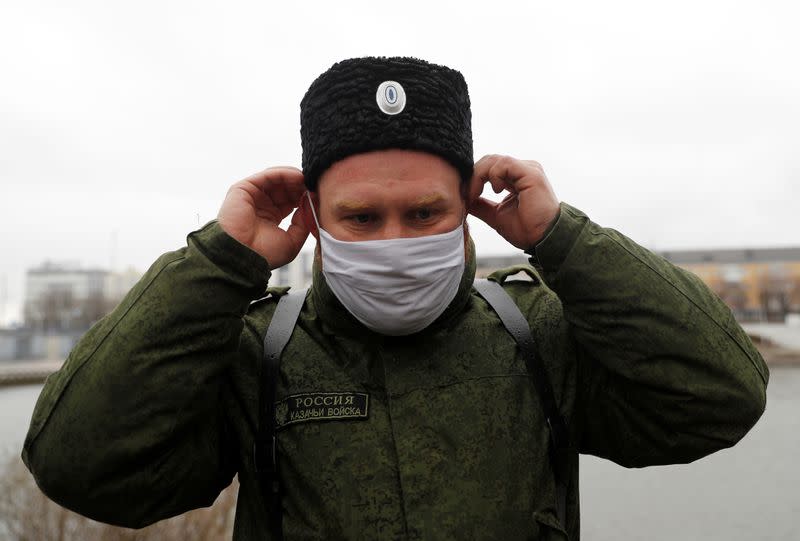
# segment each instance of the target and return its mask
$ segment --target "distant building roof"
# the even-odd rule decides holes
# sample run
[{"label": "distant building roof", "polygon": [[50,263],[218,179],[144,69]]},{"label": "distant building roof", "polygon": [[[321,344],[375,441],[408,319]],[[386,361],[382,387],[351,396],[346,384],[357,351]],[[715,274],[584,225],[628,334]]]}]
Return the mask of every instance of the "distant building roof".
[{"label": "distant building roof", "polygon": [[75,264],[61,264],[50,262],[46,262],[37,267],[30,268],[25,272],[29,275],[42,275],[65,274],[107,274],[110,272],[104,269],[92,268],[81,268]]},{"label": "distant building roof", "polygon": [[764,263],[779,262],[800,262],[800,247],[788,247],[786,248],[753,248],[731,249],[689,250],[674,250],[659,252],[664,258],[674,263],[685,264],[719,263],[724,264],[751,263],[760,262]]},{"label": "distant building roof", "polygon": [[[728,264],[736,264],[758,262],[764,263],[793,262],[800,262],[800,247],[789,247],[785,248],[757,248],[723,249],[672,250],[656,252],[669,261],[679,264],[701,264],[705,263]],[[477,267],[498,269],[515,265],[528,263],[528,258],[521,254],[508,255],[477,256]]]}]

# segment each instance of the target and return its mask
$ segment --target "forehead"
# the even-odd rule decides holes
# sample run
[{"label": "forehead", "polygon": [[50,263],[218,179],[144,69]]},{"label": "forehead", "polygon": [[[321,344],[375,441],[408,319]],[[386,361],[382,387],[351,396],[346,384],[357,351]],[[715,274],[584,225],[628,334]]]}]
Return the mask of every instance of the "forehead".
[{"label": "forehead", "polygon": [[416,151],[392,149],[352,155],[335,163],[322,174],[318,186],[318,194],[321,201],[333,203],[337,200],[350,198],[387,199],[447,199],[460,196],[460,177],[457,170],[441,157],[428,153]]}]

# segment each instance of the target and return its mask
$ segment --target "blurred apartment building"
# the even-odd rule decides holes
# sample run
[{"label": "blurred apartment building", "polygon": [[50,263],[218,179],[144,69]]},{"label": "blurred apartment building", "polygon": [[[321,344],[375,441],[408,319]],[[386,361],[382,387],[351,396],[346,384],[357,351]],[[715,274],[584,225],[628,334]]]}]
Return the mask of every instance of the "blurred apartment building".
[{"label": "blurred apartment building", "polygon": [[113,272],[102,269],[85,269],[74,263],[60,263],[47,262],[28,270],[25,279],[25,297],[23,307],[23,326],[15,329],[0,329],[0,360],[23,359],[64,359],[79,337],[94,323],[111,311],[142,275],[131,268],[122,272]]},{"label": "blurred apartment building", "polygon": [[669,261],[696,274],[721,298],[726,302],[739,322],[784,322],[790,314],[800,314],[800,247],[784,248],[736,249],[673,251],[664,252],[660,254]]},{"label": "blurred apartment building", "polygon": [[[785,322],[789,314],[800,314],[800,247],[785,248],[769,248],[669,251],[657,253],[672,263],[697,275],[729,306],[739,322]],[[526,257],[519,255],[508,256],[478,257],[476,276],[485,277],[495,269],[526,263]]]},{"label": "blurred apartment building", "polygon": [[[111,310],[140,278],[141,274],[131,269],[123,272],[112,272],[102,269],[85,269],[73,264],[57,264],[48,262],[27,271],[24,310],[24,327],[17,329],[0,329],[0,361],[14,359],[64,359],[81,335],[95,322]],[[800,314],[800,248],[785,248],[694,250],[658,252],[667,260],[696,274],[721,298],[727,303],[739,322],[784,322],[791,314]],[[291,263],[274,271],[270,280],[270,286],[309,287],[312,281],[313,252],[303,252]],[[516,255],[478,257],[476,275],[482,278],[497,269],[527,263],[527,258],[521,254]]]}]

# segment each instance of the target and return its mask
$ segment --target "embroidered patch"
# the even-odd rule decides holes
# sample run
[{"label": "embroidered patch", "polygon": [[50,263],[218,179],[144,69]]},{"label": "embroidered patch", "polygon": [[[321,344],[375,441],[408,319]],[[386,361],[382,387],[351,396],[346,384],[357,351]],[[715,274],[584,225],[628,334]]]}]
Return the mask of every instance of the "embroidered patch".
[{"label": "embroidered patch", "polygon": [[275,413],[277,426],[281,427],[292,424],[308,421],[342,420],[353,419],[368,419],[369,394],[365,393],[351,392],[321,392],[291,395],[276,403]]}]

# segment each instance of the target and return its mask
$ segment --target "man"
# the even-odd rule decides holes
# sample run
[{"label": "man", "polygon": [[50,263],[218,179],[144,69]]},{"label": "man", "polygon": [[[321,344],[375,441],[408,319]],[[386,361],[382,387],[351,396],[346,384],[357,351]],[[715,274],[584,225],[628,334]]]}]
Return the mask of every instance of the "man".
[{"label": "man", "polygon": [[[688,462],[736,443],[763,413],[768,372],[761,357],[723,303],[696,278],[557,199],[539,163],[489,155],[473,165],[469,101],[464,79],[454,70],[409,58],[362,58],[337,63],[312,84],[301,105],[303,171],[286,167],[268,169],[232,186],[215,221],[188,236],[188,246],[162,256],[115,310],[84,335],[60,371],[48,379],[35,411],[22,456],[42,488],[55,501],[97,519],[134,528],[211,503],[237,472],[240,480],[235,539],[419,539],[579,539],[577,452],[602,456],[629,467]],[[540,360],[570,435],[565,479],[559,479],[537,381],[492,308],[472,289],[476,257],[464,221],[471,212],[532,258],[532,265],[493,274],[529,322]],[[278,468],[279,500],[260,482],[253,451],[262,419],[264,337],[282,290],[261,300],[271,271],[294,260],[309,233],[318,239],[313,284],[273,379]],[[498,204],[479,197],[486,183],[510,195]],[[558,483],[566,485],[566,519],[558,520]],[[506,280],[520,270],[531,280]],[[288,228],[278,225],[296,209]]]}]

